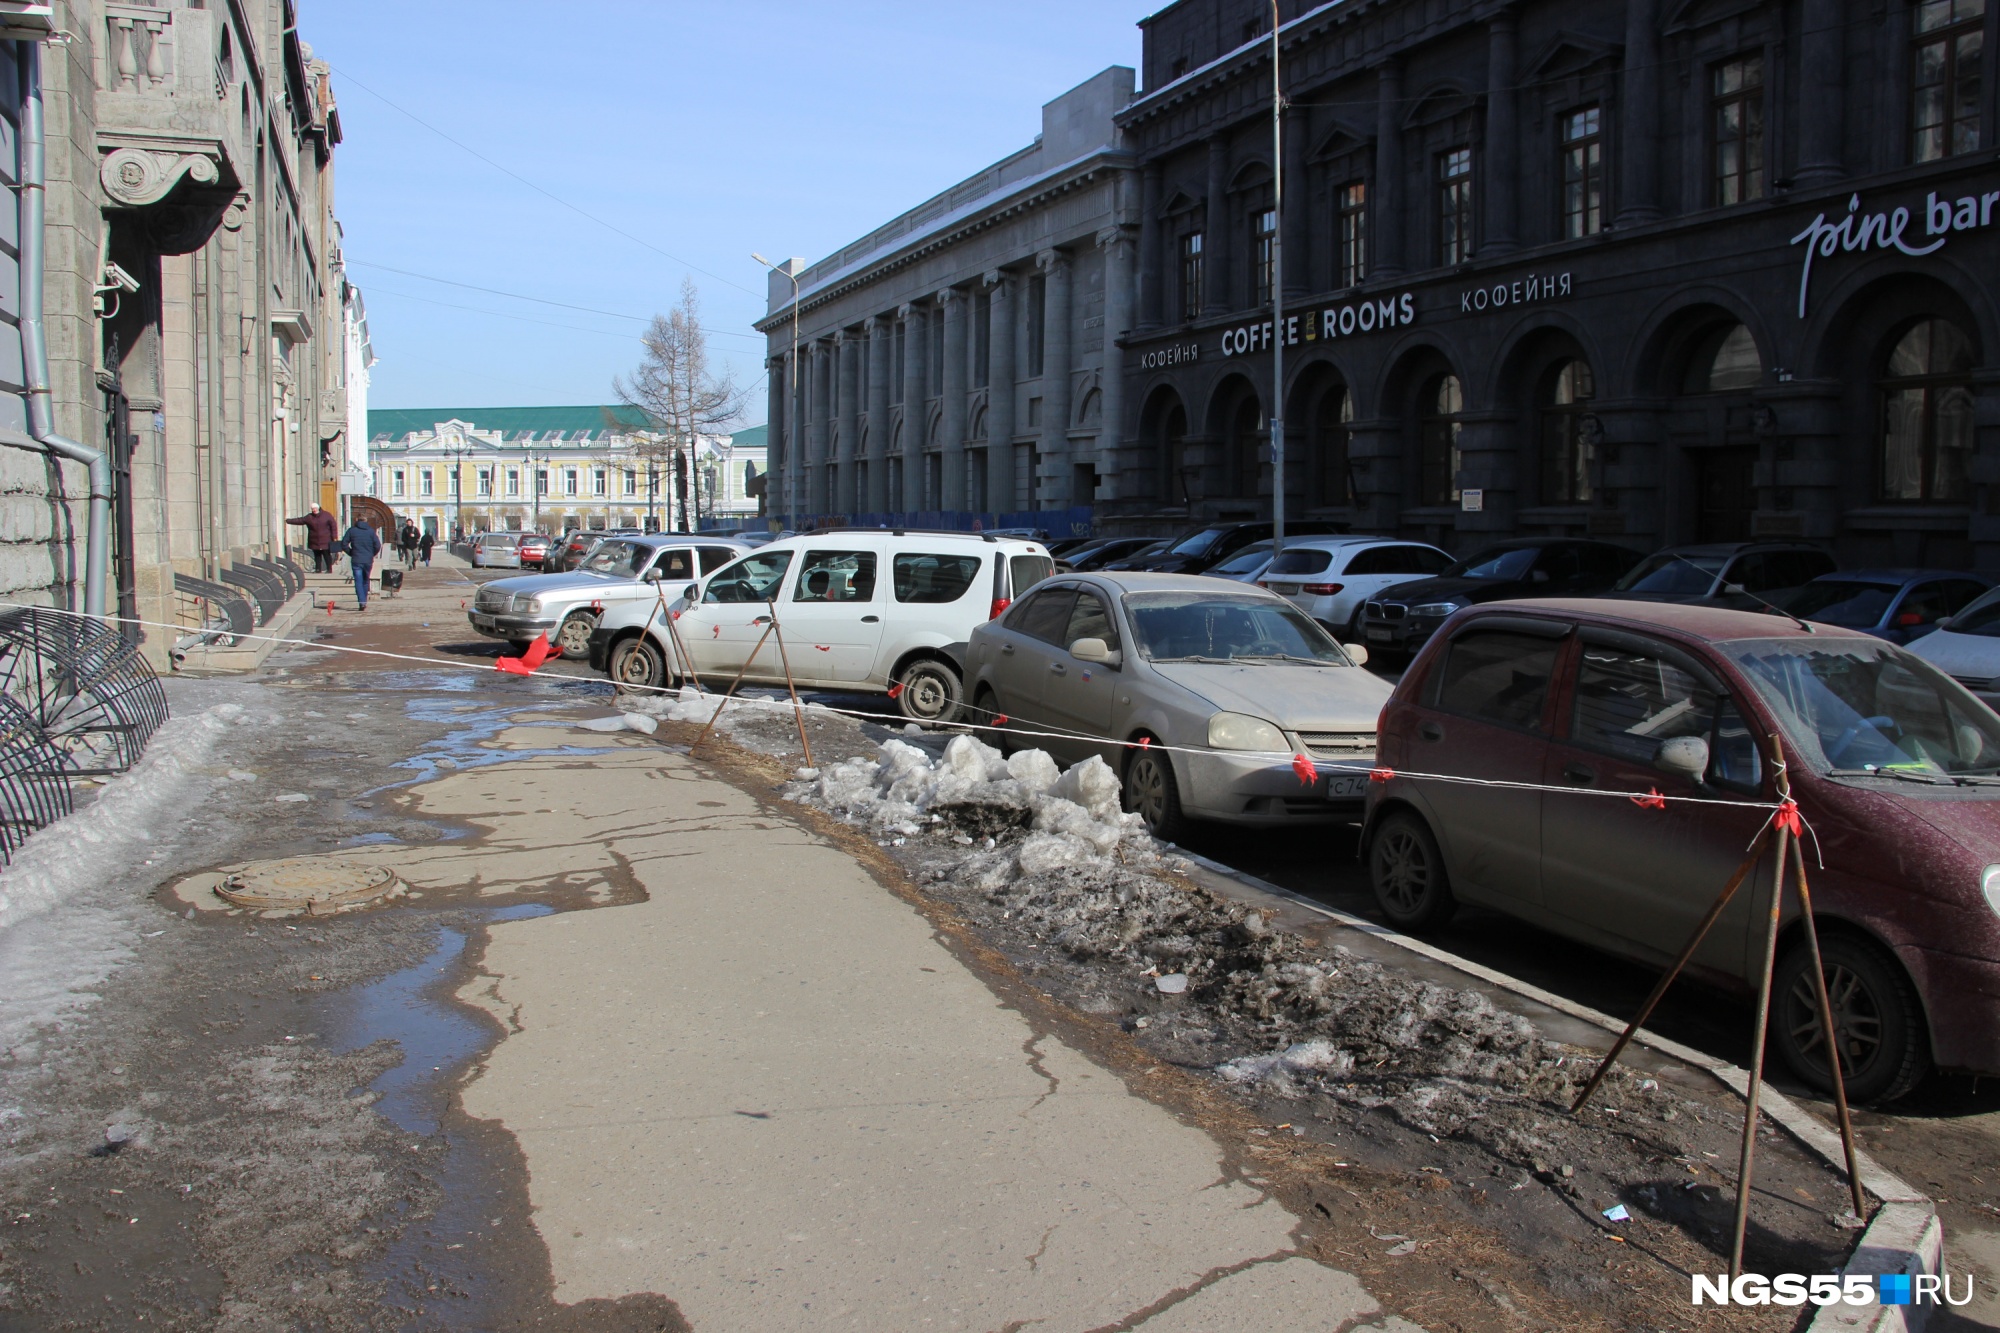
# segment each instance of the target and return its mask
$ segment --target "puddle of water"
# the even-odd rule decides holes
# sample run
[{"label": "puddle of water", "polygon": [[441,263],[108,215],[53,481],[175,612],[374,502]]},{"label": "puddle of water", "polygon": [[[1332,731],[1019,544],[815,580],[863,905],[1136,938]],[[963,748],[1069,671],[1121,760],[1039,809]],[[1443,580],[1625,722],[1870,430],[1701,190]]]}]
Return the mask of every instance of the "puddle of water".
[{"label": "puddle of water", "polygon": [[[446,771],[464,771],[522,759],[553,757],[587,757],[608,753],[618,747],[566,745],[531,749],[493,749],[484,744],[511,727],[544,727],[558,731],[568,730],[567,722],[515,721],[516,715],[541,711],[545,705],[535,703],[468,710],[464,704],[430,695],[405,700],[404,711],[412,720],[448,728],[445,734],[419,754],[397,762],[390,767],[413,773],[411,777],[372,788],[354,799],[365,800],[386,792],[430,781]],[[451,767],[439,764],[441,758],[451,760]]]},{"label": "puddle of water", "polygon": [[337,845],[344,847],[390,844],[400,844],[402,840],[388,833],[367,833],[344,839]]}]

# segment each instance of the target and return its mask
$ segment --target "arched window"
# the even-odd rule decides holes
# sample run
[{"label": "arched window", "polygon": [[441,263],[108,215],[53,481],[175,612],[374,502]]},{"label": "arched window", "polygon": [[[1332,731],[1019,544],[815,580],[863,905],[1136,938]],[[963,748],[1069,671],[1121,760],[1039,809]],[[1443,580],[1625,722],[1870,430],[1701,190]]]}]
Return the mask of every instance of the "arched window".
[{"label": "arched window", "polygon": [[1443,373],[1428,380],[1420,396],[1420,504],[1443,505],[1459,502],[1460,497],[1458,478],[1461,463],[1459,442],[1463,401],[1461,383],[1453,373]]},{"label": "arched window", "polygon": [[1349,450],[1354,413],[1352,396],[1340,385],[1324,392],[1317,401],[1311,421],[1311,444],[1315,470],[1315,504],[1331,506],[1349,505],[1355,502],[1349,468]]},{"label": "arched window", "polygon": [[1230,426],[1229,450],[1232,461],[1232,493],[1238,496],[1255,496],[1258,492],[1261,475],[1262,427],[1260,403],[1247,392],[1235,407]]},{"label": "arched window", "polygon": [[1551,368],[1543,379],[1538,400],[1540,501],[1546,505],[1583,504],[1592,499],[1591,477],[1595,461],[1588,414],[1589,402],[1595,391],[1588,363],[1574,358]]},{"label": "arched window", "polygon": [[1971,494],[1968,466],[1974,447],[1974,402],[1971,381],[1973,354],[1968,338],[1950,321],[1922,319],[1902,334],[1889,355],[1879,387],[1882,401],[1881,493],[1883,500],[1948,502],[1965,501]]},{"label": "arched window", "polygon": [[1682,388],[1684,393],[1714,393],[1747,390],[1755,387],[1762,379],[1761,359],[1755,340],[1745,325],[1739,323],[1717,327],[1697,343],[1689,360]]},{"label": "arched window", "polygon": [[1190,474],[1185,459],[1186,413],[1178,403],[1174,403],[1160,414],[1156,444],[1157,456],[1162,460],[1166,473],[1162,492],[1169,503],[1190,504],[1196,497],[1199,479]]}]

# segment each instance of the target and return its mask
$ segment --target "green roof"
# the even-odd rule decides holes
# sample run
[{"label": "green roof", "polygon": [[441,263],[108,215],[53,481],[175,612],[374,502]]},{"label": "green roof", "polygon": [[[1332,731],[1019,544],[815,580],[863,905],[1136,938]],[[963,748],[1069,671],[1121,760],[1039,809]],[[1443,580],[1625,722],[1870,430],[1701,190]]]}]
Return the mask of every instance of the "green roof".
[{"label": "green roof", "polygon": [[768,447],[768,425],[760,425],[736,431],[731,434],[731,440],[733,445],[749,448]]},{"label": "green roof", "polygon": [[368,413],[368,439],[386,436],[398,440],[411,433],[429,432],[437,424],[454,419],[465,421],[484,431],[498,431],[508,436],[523,433],[605,431],[607,411],[621,425],[643,428],[647,419],[639,409],[625,405],[582,405],[570,406],[387,409],[371,408]]}]

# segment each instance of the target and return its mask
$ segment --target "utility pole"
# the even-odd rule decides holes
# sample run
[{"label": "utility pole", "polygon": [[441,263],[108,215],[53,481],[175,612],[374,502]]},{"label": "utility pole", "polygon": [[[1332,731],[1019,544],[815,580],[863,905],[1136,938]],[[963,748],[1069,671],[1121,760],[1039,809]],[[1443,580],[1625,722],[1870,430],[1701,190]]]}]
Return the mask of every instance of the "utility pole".
[{"label": "utility pole", "polygon": [[1283,99],[1280,74],[1280,24],[1278,0],[1271,0],[1272,115],[1274,212],[1273,216],[1271,297],[1273,316],[1273,378],[1271,406],[1268,414],[1273,472],[1273,558],[1284,548],[1285,527],[1286,473],[1283,415],[1285,326],[1283,304],[1283,268],[1282,239],[1284,231],[1282,124]]}]

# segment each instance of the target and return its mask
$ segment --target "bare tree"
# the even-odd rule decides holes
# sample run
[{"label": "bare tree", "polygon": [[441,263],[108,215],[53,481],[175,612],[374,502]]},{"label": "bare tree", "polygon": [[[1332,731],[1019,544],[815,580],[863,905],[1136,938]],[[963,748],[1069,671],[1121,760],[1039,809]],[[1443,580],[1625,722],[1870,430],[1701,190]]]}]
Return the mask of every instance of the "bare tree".
[{"label": "bare tree", "polygon": [[700,515],[700,501],[692,492],[693,460],[700,436],[718,434],[741,415],[743,393],[726,370],[720,373],[710,370],[705,333],[700,324],[698,294],[691,279],[684,279],[678,303],[665,315],[655,315],[642,339],[643,355],[633,375],[614,377],[613,388],[620,401],[645,413],[650,429],[640,435],[634,454],[675,481],[669,508],[678,501],[680,530],[692,530]]}]

